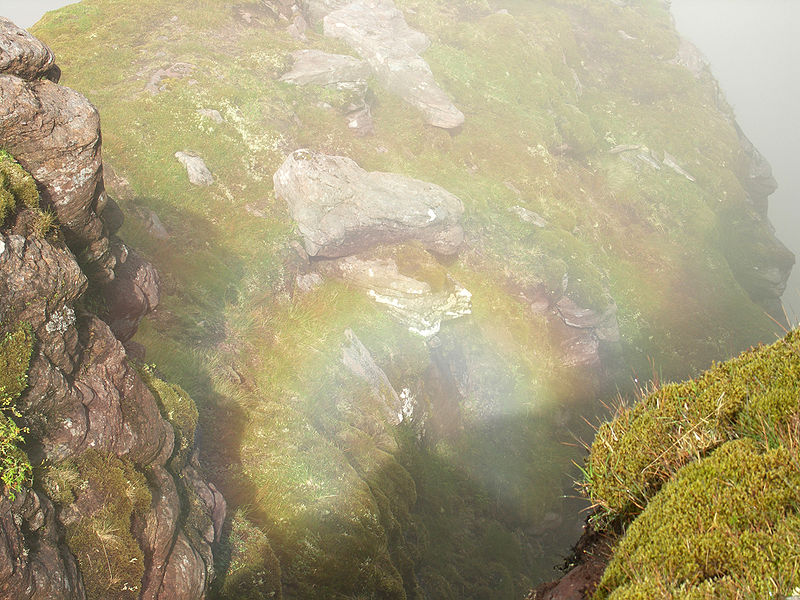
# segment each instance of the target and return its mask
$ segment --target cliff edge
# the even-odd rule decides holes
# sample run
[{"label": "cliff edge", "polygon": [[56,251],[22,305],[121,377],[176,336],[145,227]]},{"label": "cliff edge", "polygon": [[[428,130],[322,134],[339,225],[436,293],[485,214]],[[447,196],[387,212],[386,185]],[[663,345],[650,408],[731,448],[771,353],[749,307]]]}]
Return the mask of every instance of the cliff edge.
[{"label": "cliff edge", "polygon": [[0,447],[4,486],[0,495],[0,596],[19,600],[123,598],[173,599],[203,598],[214,573],[212,547],[219,539],[226,503],[214,486],[205,482],[193,450],[197,408],[184,391],[161,380],[152,368],[134,363],[124,345],[132,337],[142,316],[159,303],[159,276],[151,265],[114,235],[121,225],[120,211],[104,189],[99,115],[84,95],[57,84],[61,73],[49,48],[9,21],[0,17],[0,345],[2,407]]}]

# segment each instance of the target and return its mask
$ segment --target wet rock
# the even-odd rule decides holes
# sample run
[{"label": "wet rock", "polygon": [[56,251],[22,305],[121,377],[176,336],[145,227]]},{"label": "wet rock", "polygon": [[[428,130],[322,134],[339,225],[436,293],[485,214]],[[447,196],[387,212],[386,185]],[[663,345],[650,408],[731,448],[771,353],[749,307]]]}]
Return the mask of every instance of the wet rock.
[{"label": "wet rock", "polygon": [[225,122],[221,114],[218,110],[214,109],[210,109],[204,108],[197,111],[200,116],[208,119],[218,124]]},{"label": "wet rock", "polygon": [[194,185],[203,186],[213,185],[214,179],[210,171],[201,157],[193,153],[180,151],[175,153],[175,158],[185,167],[190,183]]},{"label": "wet rock", "polygon": [[369,352],[352,330],[347,329],[344,334],[347,342],[342,348],[342,363],[349,372],[370,385],[373,396],[382,408],[383,415],[390,424],[397,425],[403,420],[402,403],[399,396],[392,386],[383,370],[377,365]]},{"label": "wet rock", "polygon": [[70,249],[77,255],[84,256],[91,277],[101,282],[113,279],[114,260],[107,235],[96,208],[105,204],[100,145],[99,117],[96,110],[85,97],[67,88],[48,81],[27,82],[14,76],[0,75],[0,146],[8,150],[37,181],[44,205],[54,208]]},{"label": "wet rock", "polygon": [[336,262],[335,267],[338,276],[351,284],[364,289],[373,300],[385,306],[392,315],[408,326],[410,331],[426,337],[432,336],[439,332],[442,322],[471,314],[471,293],[452,280],[445,276],[443,284],[435,289],[427,282],[401,273],[395,261],[390,258],[363,258],[352,256],[343,258]]},{"label": "wet rock", "polygon": [[617,320],[617,308],[615,303],[611,302],[603,312],[581,307],[577,303],[567,296],[562,296],[555,304],[557,311],[566,325],[579,329],[590,329],[595,332],[599,340],[609,342],[617,342],[621,339]]},{"label": "wet rock", "polygon": [[158,600],[191,600],[204,597],[207,584],[205,575],[206,566],[201,555],[192,545],[184,533],[178,533],[171,552],[165,571],[164,577],[157,596]]},{"label": "wet rock", "polygon": [[463,240],[463,231],[459,223],[464,209],[460,199],[438,186],[396,174],[365,171],[349,158],[298,150],[288,157],[273,177],[276,196],[286,201],[304,239],[305,248],[310,256],[339,257],[358,252],[379,244],[388,244],[406,240],[420,240],[427,248],[443,254],[455,254]]},{"label": "wet rock", "polygon": [[0,74],[13,75],[26,80],[47,79],[57,83],[60,77],[60,69],[56,66],[54,54],[45,44],[9,20],[0,16]]},{"label": "wet rock", "polygon": [[464,121],[464,115],[456,107],[444,91],[437,85],[430,67],[420,55],[431,44],[426,35],[409,27],[402,14],[391,0],[358,0],[342,6],[338,2],[326,3],[326,8],[338,7],[323,18],[324,35],[344,40],[367,62],[382,85],[422,112],[427,123],[441,128],[450,129],[460,127]]},{"label": "wet rock", "polygon": [[555,304],[555,312],[565,327],[556,328],[561,348],[561,361],[565,366],[576,367],[600,366],[606,353],[611,357],[617,353],[620,340],[620,334],[617,319],[617,307],[612,301],[602,312],[582,307],[567,296],[562,296]]},{"label": "wet rock", "polygon": [[331,87],[337,89],[361,91],[362,95],[366,88],[366,81],[370,74],[370,67],[363,61],[351,56],[326,53],[318,50],[309,49],[296,51],[292,55],[294,62],[291,70],[282,76],[279,80],[298,85],[317,85]]},{"label": "wet rock", "polygon": [[172,541],[175,535],[176,526],[181,510],[177,487],[171,474],[164,467],[157,467],[152,470],[149,482],[153,500],[151,508],[145,517],[142,532],[139,536],[139,543],[147,560],[147,566],[142,581],[141,600],[151,600],[157,598],[163,581],[171,551]]}]

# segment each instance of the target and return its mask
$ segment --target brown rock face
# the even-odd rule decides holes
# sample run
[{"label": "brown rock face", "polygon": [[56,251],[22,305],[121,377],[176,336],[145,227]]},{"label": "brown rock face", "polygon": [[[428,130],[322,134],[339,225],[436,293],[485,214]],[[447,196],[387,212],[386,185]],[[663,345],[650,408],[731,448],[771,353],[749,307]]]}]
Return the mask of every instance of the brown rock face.
[{"label": "brown rock face", "polygon": [[108,322],[115,336],[124,343],[134,336],[142,317],[157,307],[160,297],[160,280],[156,269],[135,252],[120,243],[115,248],[117,266],[115,270],[116,278],[105,286],[105,297],[109,307],[108,314]]},{"label": "brown rock face", "polygon": [[[154,267],[110,234],[99,216],[108,201],[104,193],[98,113],[82,95],[41,78],[54,71],[53,55],[48,48],[4,19],[0,19],[0,74],[0,109],[0,147],[9,151],[35,178],[44,204],[55,210],[66,242],[0,232],[0,338],[19,323],[29,323],[35,339],[28,372],[28,386],[16,402],[21,426],[29,427],[26,451],[34,466],[44,460],[54,469],[65,461],[91,455],[122,458],[129,468],[149,473],[141,484],[153,500],[131,518],[131,531],[144,559],[139,597],[155,600],[203,598],[213,575],[212,547],[219,539],[226,508],[222,495],[203,479],[196,459],[175,473],[166,465],[174,451],[174,429],[161,413],[153,393],[131,363],[122,342],[131,339],[142,317],[159,303],[159,277]],[[92,580],[79,551],[65,542],[64,527],[93,516],[84,503],[92,497],[95,510],[108,509],[99,493],[101,483],[89,480],[73,502],[35,477],[32,488],[22,488],[12,502],[6,491],[0,491],[0,598],[31,600],[84,600]],[[103,319],[91,312],[80,299],[90,289],[103,296],[108,310]],[[109,222],[115,231],[121,223],[121,211],[113,210]]]},{"label": "brown rock face", "polygon": [[31,490],[26,490],[16,496],[13,502],[4,496],[0,496],[0,597],[18,600],[82,600],[85,596],[83,587],[74,558],[59,545],[59,533],[56,526],[53,507],[48,499]]},{"label": "brown rock face", "polygon": [[10,152],[37,181],[44,205],[51,207],[58,217],[70,249],[83,260],[90,277],[101,282],[113,279],[114,259],[110,249],[110,243],[99,215],[106,202],[102,174],[99,114],[86,98],[74,91],[49,81],[29,81],[10,75],[0,75],[0,146]]},{"label": "brown rock face", "polygon": [[0,16],[0,73],[17,76],[23,79],[32,80],[45,78],[57,83],[60,77],[60,70],[55,63],[55,58],[52,52],[47,46],[11,21]]}]

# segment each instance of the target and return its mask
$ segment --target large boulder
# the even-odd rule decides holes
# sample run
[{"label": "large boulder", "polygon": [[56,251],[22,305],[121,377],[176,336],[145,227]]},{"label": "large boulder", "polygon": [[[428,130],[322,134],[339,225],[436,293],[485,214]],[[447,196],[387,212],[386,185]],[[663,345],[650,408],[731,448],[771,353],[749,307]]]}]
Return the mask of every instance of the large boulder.
[{"label": "large boulder", "polygon": [[427,123],[441,128],[450,129],[460,127],[464,121],[464,117],[444,91],[437,85],[430,67],[420,55],[430,44],[426,35],[409,27],[402,14],[391,0],[356,0],[326,15],[323,20],[325,35],[343,40],[367,61],[381,84],[421,111]]},{"label": "large boulder", "polygon": [[114,257],[111,252],[109,240],[99,215],[106,202],[102,173],[100,125],[98,112],[85,97],[72,90],[49,81],[27,81],[11,75],[0,75],[0,145],[12,154],[37,182],[44,205],[55,211],[70,249],[77,255],[84,257],[89,276],[99,281],[113,280]]},{"label": "large boulder", "polygon": [[326,155],[305,150],[298,150],[291,154],[273,176],[276,195],[286,201],[304,239],[305,249],[311,257],[339,257],[356,253],[380,244],[388,244],[409,240],[419,240],[429,249],[442,254],[455,254],[463,240],[463,231],[459,223],[464,210],[461,200],[437,185],[397,174],[364,171],[350,158]]},{"label": "large boulder", "polygon": [[46,45],[23,29],[4,17],[0,16],[0,73],[16,76],[28,80],[32,80],[44,78],[58,83],[60,76],[60,70],[55,63],[54,54]]}]

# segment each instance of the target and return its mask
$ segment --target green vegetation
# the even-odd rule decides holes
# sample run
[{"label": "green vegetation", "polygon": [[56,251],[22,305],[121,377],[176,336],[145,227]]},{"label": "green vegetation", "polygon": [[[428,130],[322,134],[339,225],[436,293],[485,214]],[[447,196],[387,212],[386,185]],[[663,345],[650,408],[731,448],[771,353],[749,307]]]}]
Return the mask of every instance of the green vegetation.
[{"label": "green vegetation", "polygon": [[174,433],[174,445],[173,454],[168,464],[169,468],[176,474],[186,465],[190,458],[194,448],[195,438],[195,431],[198,419],[198,410],[193,400],[180,386],[166,382],[157,376],[153,365],[144,365],[139,370],[139,374],[153,393],[162,415],[172,426]]},{"label": "green vegetation", "polygon": [[151,495],[145,478],[129,461],[89,449],[84,454],[48,468],[44,476],[44,489],[57,492],[52,498],[66,507],[74,504],[77,511],[66,523],[66,543],[78,561],[87,595],[90,600],[132,600],[139,597],[140,584],[144,569],[144,556],[132,531],[135,520],[141,520],[150,507]]},{"label": "green vegetation", "polygon": [[34,341],[34,336],[30,325],[21,322],[12,331],[7,331],[0,342],[0,478],[4,485],[4,490],[13,499],[16,491],[31,480],[32,470],[28,457],[20,447],[24,442],[23,434],[25,430],[19,427],[12,417],[19,416],[14,403],[28,385],[28,374]]},{"label": "green vegetation", "polygon": [[230,520],[230,531],[223,549],[227,551],[223,561],[227,564],[227,568],[216,585],[219,597],[246,600],[254,600],[281,599],[280,565],[264,533],[251,524],[240,508]]},{"label": "green vegetation", "polygon": [[660,487],[685,465],[703,456],[724,442],[739,437],[760,435],[763,428],[785,427],[800,411],[800,330],[795,330],[774,345],[751,350],[732,360],[715,366],[694,380],[660,387],[631,408],[623,408],[614,420],[599,427],[587,462],[588,490],[593,503],[610,518],[627,518],[637,513]]},{"label": "green vegetation", "polygon": [[[306,43],[294,39],[260,2],[86,0],[47,16],[34,32],[55,50],[67,85],[85,93],[103,115],[104,158],[130,185],[105,181],[128,218],[120,235],[155,263],[166,285],[159,313],[136,334],[173,387],[143,373],[176,430],[178,466],[197,422],[202,460],[236,514],[227,543],[230,556],[217,593],[257,598],[276,590],[279,572],[285,597],[351,599],[369,597],[511,598],[524,596],[529,576],[549,578],[551,550],[527,531],[560,504],[561,480],[576,452],[560,445],[566,434],[557,414],[586,373],[562,368],[565,334],[532,308],[530,294],[552,300],[564,293],[581,306],[603,313],[612,298],[617,306],[623,357],[636,373],[650,372],[649,357],[667,378],[683,377],[773,334],[772,324],[735,279],[727,233],[732,216],[748,208],[733,165],[740,165],[737,133],[716,106],[715,87],[669,62],[679,43],[662,2],[648,0],[619,6],[592,0],[398,1],[411,26],[427,32],[433,43],[425,55],[437,80],[467,117],[462,131],[454,134],[426,126],[418,112],[371,81],[370,96],[375,135],[354,137],[339,109],[351,100],[350,93],[280,83],[291,52],[302,47],[350,53],[342,44],[309,30]],[[272,187],[272,175],[291,150],[301,147],[350,157],[366,169],[396,172],[439,184],[464,200],[467,244],[459,257],[436,264],[417,247],[386,251],[404,271],[439,287],[450,276],[473,293],[473,316],[445,326],[441,354],[434,358],[426,345],[359,291],[331,279],[306,294],[295,289],[295,276],[310,268],[290,246],[299,236]],[[345,371],[340,363],[345,329],[353,329],[397,391],[408,390],[423,412],[459,400],[456,411],[427,423],[429,435],[386,425],[385,395]],[[653,156],[673,155],[698,181],[608,152],[622,143],[649,147]],[[215,176],[213,186],[193,187],[173,153],[185,150],[199,154]],[[161,78],[156,95],[145,89],[152,75],[180,62],[190,74]],[[152,236],[141,216],[143,208],[156,212],[170,239]],[[543,228],[519,219],[518,207],[535,212],[547,222]],[[446,379],[437,359],[462,368],[461,378]],[[628,511],[629,498],[608,492],[608,501]],[[659,486],[646,478],[636,502]],[[222,124],[202,116],[201,109],[219,110]],[[691,458],[712,448],[688,447]],[[195,418],[187,393],[198,403]],[[88,41],[76,46],[76,31]]]},{"label": "green vegetation", "polygon": [[29,227],[31,232],[38,237],[45,237],[58,227],[55,215],[51,210],[44,210],[40,208],[40,198],[36,183],[32,176],[23,169],[7,151],[0,149],[0,226],[1,228],[9,217],[25,209],[29,214]]},{"label": "green vegetation", "polygon": [[795,330],[771,346],[758,348],[714,367],[695,380],[656,389],[634,407],[622,409],[613,421],[600,426],[587,462],[585,486],[603,521],[632,522],[617,546],[595,598],[713,598],[769,597],[791,593],[800,583],[800,517],[800,330]]}]

